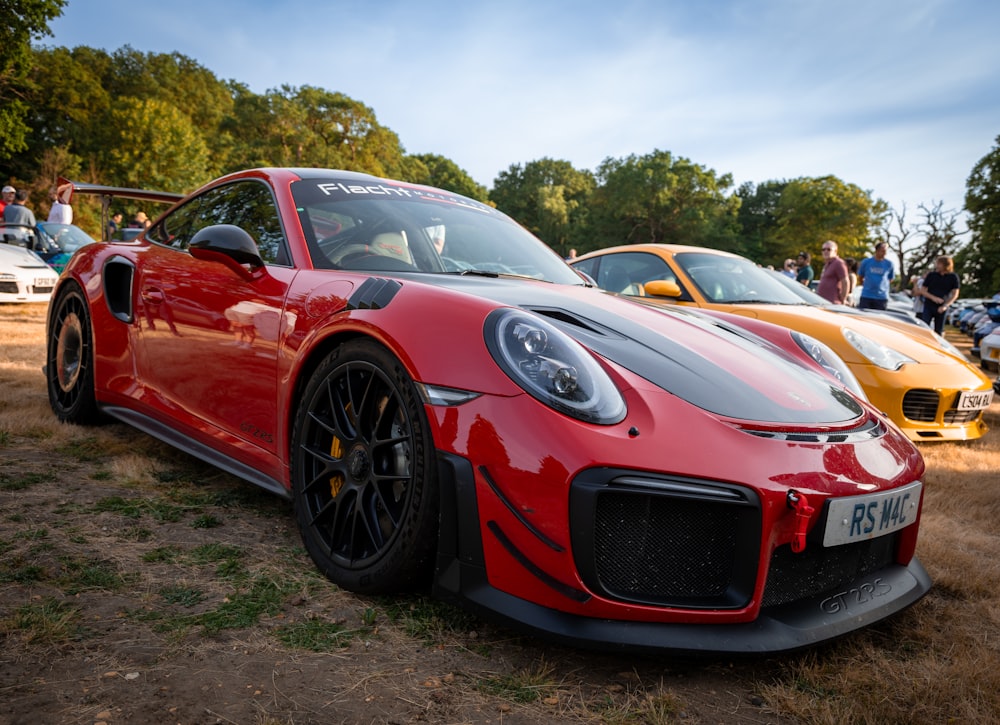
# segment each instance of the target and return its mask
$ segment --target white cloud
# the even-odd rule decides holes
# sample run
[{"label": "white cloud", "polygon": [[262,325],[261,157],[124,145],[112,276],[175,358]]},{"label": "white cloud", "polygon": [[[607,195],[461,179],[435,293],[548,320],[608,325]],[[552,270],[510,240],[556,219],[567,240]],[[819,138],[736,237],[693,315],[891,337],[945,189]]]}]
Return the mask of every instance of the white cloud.
[{"label": "white cloud", "polygon": [[241,81],[258,93],[280,85],[314,85],[346,94],[373,108],[381,122],[396,132],[409,152],[447,155],[486,186],[507,166],[549,156],[592,170],[605,158],[663,149],[736,178],[736,182],[835,174],[896,205],[943,200],[949,208],[961,206],[966,175],[1000,133],[1000,44],[993,39],[1000,24],[1000,6],[991,0],[844,0],[838,4],[784,0],[698,3],[627,0],[617,3],[509,0],[504,5],[445,2],[415,4],[382,0],[377,7],[349,2],[175,2],[165,6],[148,0],[71,0],[47,43],[115,48],[128,43],[140,51],[184,53],[223,78]]}]

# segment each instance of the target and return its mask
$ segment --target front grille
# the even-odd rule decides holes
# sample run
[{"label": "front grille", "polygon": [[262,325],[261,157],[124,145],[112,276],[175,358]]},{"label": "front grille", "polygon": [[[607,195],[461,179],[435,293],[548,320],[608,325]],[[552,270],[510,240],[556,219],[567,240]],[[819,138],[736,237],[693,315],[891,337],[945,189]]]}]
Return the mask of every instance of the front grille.
[{"label": "front grille", "polygon": [[936,390],[922,389],[914,389],[906,392],[903,399],[903,415],[912,421],[929,422],[936,422],[939,400],[939,395]]},{"label": "front grille", "polygon": [[608,494],[600,497],[595,515],[597,531],[596,563],[601,581],[609,592],[624,598],[652,599],[686,597],[718,597],[724,593],[732,577],[735,528],[738,512],[731,507],[707,506],[698,502],[662,499],[651,496]]},{"label": "front grille", "polygon": [[653,605],[698,608],[734,608],[747,605],[756,579],[760,532],[760,512],[754,492],[729,485],[674,479],[656,479],[645,476],[620,476],[604,484],[576,481],[571,496],[573,548],[580,574],[590,589],[610,598]]},{"label": "front grille", "polygon": [[945,412],[943,418],[944,422],[948,424],[962,424],[971,422],[975,420],[982,414],[982,410],[962,410],[952,409]]},{"label": "front grille", "polygon": [[19,292],[17,282],[4,281],[0,283],[0,293],[11,294],[16,294]]},{"label": "front grille", "polygon": [[51,293],[55,287],[52,286],[34,286],[32,291],[36,294],[40,294]]},{"label": "front grille", "polygon": [[877,538],[833,547],[811,544],[801,553],[793,553],[789,545],[779,546],[772,554],[767,582],[762,602],[763,607],[775,606],[810,597],[827,592],[832,592],[893,563],[895,559],[897,535],[893,534]]}]

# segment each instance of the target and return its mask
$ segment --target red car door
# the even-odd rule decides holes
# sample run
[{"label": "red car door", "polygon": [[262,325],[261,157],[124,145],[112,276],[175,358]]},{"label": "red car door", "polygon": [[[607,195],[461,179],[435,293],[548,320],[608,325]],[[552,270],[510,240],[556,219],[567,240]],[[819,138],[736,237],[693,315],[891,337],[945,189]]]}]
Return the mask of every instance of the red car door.
[{"label": "red car door", "polygon": [[[212,189],[171,212],[146,234],[150,242],[139,255],[135,284],[137,337],[136,356],[137,374],[151,405],[164,408],[211,439],[239,446],[253,444],[274,453],[276,444],[278,349],[287,324],[284,315],[285,296],[296,271],[285,263],[285,242],[271,192],[265,183],[246,181]],[[223,262],[197,259],[186,248],[196,231],[215,224],[230,224],[242,227],[257,242],[265,267],[246,274]]]},{"label": "red car door", "polygon": [[283,324],[283,310],[287,284],[269,273],[258,280],[245,280],[223,264],[198,260],[184,252],[170,248],[152,247],[147,251],[137,280],[138,310],[137,373],[153,400],[209,435],[229,434],[273,451],[275,439],[278,346]]}]

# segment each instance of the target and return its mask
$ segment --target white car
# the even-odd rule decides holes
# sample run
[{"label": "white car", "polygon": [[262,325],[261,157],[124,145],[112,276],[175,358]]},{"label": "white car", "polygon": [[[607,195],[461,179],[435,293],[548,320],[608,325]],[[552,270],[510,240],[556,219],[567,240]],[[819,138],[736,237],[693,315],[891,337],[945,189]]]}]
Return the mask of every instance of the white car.
[{"label": "white car", "polygon": [[22,247],[10,244],[0,244],[0,303],[48,302],[59,276],[37,254]]},{"label": "white car", "polygon": [[991,333],[982,338],[980,342],[980,358],[982,367],[990,370],[997,371],[1000,366],[1000,327]]}]

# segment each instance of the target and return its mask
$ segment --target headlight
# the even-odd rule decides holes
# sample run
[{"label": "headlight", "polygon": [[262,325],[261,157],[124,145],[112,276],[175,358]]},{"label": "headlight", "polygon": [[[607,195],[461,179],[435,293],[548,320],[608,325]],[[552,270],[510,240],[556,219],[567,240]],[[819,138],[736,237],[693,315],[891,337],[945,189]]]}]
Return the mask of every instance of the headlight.
[{"label": "headlight", "polygon": [[863,400],[867,400],[866,394],[853,374],[844,362],[830,347],[818,340],[806,334],[791,330],[791,336],[804,351],[833,377],[839,381],[852,392]]},{"label": "headlight", "polygon": [[907,356],[891,348],[876,342],[865,336],[853,330],[846,328],[842,328],[842,333],[847,341],[863,356],[876,366],[890,370],[897,370],[905,364],[917,362]]},{"label": "headlight", "polygon": [[965,355],[953,344],[945,338],[935,332],[934,334],[937,339],[938,344],[944,349],[963,360],[966,360]]},{"label": "headlight", "polygon": [[496,362],[509,377],[534,398],[560,412],[586,422],[607,425],[618,423],[624,418],[626,410],[624,399],[605,371],[585,348],[569,336],[541,318],[518,309],[506,308],[492,312],[487,319],[484,331],[487,346]]}]

